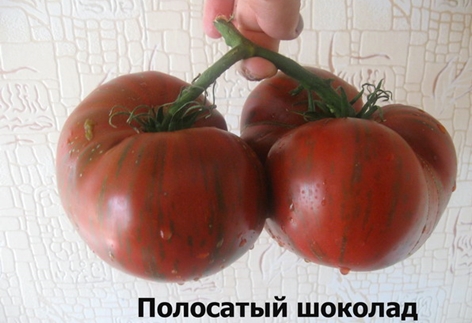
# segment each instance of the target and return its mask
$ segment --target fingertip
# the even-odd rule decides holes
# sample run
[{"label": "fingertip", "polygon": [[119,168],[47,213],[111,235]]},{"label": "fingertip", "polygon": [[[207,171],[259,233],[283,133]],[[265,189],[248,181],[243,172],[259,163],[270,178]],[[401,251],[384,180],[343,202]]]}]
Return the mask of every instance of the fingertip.
[{"label": "fingertip", "polygon": [[297,38],[303,29],[303,19],[300,13],[300,9],[301,5],[300,0],[273,0],[269,1],[265,0],[253,0],[251,3],[251,7],[256,14],[258,23],[261,30],[272,38],[279,40],[291,40]]},{"label": "fingertip", "polygon": [[258,57],[254,57],[240,62],[239,67],[239,73],[244,76],[247,80],[252,81],[259,81],[273,76],[277,73],[277,69],[274,64],[264,59]]},{"label": "fingertip", "polygon": [[215,0],[207,0],[204,2],[203,19],[203,27],[205,34],[211,38],[219,38],[222,36],[214,26],[214,21],[217,17],[221,16],[230,17],[232,14],[234,6],[234,0],[227,1]]},{"label": "fingertip", "polygon": [[295,37],[293,39],[297,38],[300,35],[304,28],[304,21],[302,16],[300,14],[299,19],[296,29],[295,27]]},{"label": "fingertip", "polygon": [[298,20],[291,24],[287,21],[284,25],[279,24],[275,21],[265,21],[261,22],[261,26],[263,31],[268,35],[273,38],[279,40],[291,40],[295,39],[300,35],[303,30],[304,26],[304,22],[302,16],[298,15]]}]

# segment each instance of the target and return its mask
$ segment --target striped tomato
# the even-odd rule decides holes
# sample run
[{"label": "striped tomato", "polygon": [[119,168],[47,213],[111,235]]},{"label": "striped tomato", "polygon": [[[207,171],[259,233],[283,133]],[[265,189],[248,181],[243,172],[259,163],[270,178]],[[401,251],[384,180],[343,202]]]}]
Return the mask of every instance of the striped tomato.
[{"label": "striped tomato", "polygon": [[[84,240],[95,253],[111,265],[133,275],[151,280],[179,282],[198,278],[214,273],[231,264],[252,246],[262,230],[265,219],[266,193],[262,167],[256,156],[241,139],[227,131],[223,117],[214,110],[204,118],[199,119],[192,128],[158,133],[138,131],[125,122],[130,114],[122,115],[122,111],[132,110],[138,106],[131,116],[136,116],[147,107],[161,106],[175,100],[187,83],[165,74],[154,72],[143,72],[119,77],[97,88],[77,107],[66,121],[59,140],[57,155],[57,176],[59,192],[65,211]],[[112,107],[116,117],[110,122]],[[199,103],[204,104],[202,96]]]},{"label": "striped tomato", "polygon": [[409,106],[389,105],[374,113],[370,119],[352,118],[328,118],[307,123],[286,134],[273,145],[268,155],[267,165],[272,194],[272,211],[266,227],[276,240],[308,261],[340,268],[342,272],[375,270],[392,265],[406,258],[419,248],[431,234],[446,206],[455,187],[457,162],[453,143],[444,126],[424,111]]},{"label": "striped tomato", "polygon": [[[271,147],[279,138],[292,129],[297,127],[307,122],[301,113],[306,111],[308,107],[308,98],[307,91],[295,91],[299,83],[294,79],[280,71],[276,76],[261,81],[249,95],[246,100],[243,107],[241,119],[241,138],[247,142],[259,156],[260,160],[264,162]],[[306,68],[320,78],[332,80],[332,87],[337,88],[342,87],[346,93],[349,100],[355,98],[359,92],[356,88],[331,72],[322,69],[311,67]],[[359,111],[362,106],[362,100],[360,99],[354,103],[354,108]],[[319,100],[318,95],[312,91],[312,100]]]}]

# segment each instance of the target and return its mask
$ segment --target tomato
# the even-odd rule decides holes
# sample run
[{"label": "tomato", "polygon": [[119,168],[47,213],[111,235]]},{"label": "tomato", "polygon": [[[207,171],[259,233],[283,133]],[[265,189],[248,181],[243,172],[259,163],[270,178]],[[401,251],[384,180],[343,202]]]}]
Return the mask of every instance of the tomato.
[{"label": "tomato", "polygon": [[328,118],[302,125],[283,136],[271,148],[266,162],[271,188],[271,210],[267,225],[268,232],[281,244],[310,262],[340,268],[341,272],[377,270],[394,264],[405,259],[419,248],[431,234],[446,206],[455,187],[457,164],[456,155],[451,138],[443,126],[434,118],[420,109],[401,105],[389,105],[374,114],[371,119],[346,118]]},{"label": "tomato", "polygon": [[432,233],[446,208],[452,194],[456,187],[457,161],[455,149],[452,140],[445,127],[437,120],[423,110],[409,106],[398,104],[391,104],[383,108],[381,113],[377,112],[373,117],[374,120],[398,133],[408,144],[412,148],[421,164],[425,178],[428,184],[429,208],[426,218],[426,223],[421,236],[412,252],[420,248]]},{"label": "tomato", "polygon": [[[295,80],[281,72],[274,76],[259,83],[249,95],[244,104],[241,117],[241,138],[246,141],[257,154],[263,163],[271,147],[275,142],[279,138],[289,131],[307,122],[300,113],[308,110],[308,100],[307,91],[303,91],[295,95],[291,92],[297,88],[298,84]],[[349,100],[355,99],[359,92],[356,88],[332,73],[322,69],[310,67],[305,67],[320,78],[332,80],[332,88],[342,87],[346,93]],[[361,98],[354,103],[354,108],[358,111],[361,109],[363,104]],[[313,92],[313,99],[318,101],[319,97]]]},{"label": "tomato", "polygon": [[[215,110],[198,120],[192,128],[170,132],[138,132],[126,123],[127,116],[117,115],[110,124],[110,112],[114,106],[116,111],[158,106],[174,101],[186,83],[168,75],[156,72],[144,72],[119,77],[99,87],[80,103],[67,120],[60,135],[57,153],[57,174],[59,193],[66,213],[88,246],[107,263],[130,274],[151,280],[183,282],[212,274],[229,265],[243,254],[254,244],[264,225],[267,198],[262,166],[254,153],[241,139],[227,131],[223,117]],[[201,96],[200,103],[205,103]]]}]

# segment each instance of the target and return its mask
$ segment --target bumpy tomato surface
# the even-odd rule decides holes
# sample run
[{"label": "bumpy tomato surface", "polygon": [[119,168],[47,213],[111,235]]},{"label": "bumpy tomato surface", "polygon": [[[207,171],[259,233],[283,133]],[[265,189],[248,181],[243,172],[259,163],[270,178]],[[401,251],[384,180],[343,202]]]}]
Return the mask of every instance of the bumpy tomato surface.
[{"label": "bumpy tomato surface", "polygon": [[132,110],[137,106],[158,106],[174,101],[186,83],[168,75],[155,72],[143,72],[119,77],[97,88],[76,108],[67,120],[60,136],[57,154],[57,174],[60,196],[66,213],[90,248],[109,264],[131,274],[148,279],[162,281],[184,281],[212,274],[231,264],[252,246],[263,228],[266,206],[266,190],[262,167],[256,156],[242,140],[225,130],[226,125],[221,115],[215,111],[197,122],[194,128],[172,132],[150,133],[138,133],[126,123],[126,116],[117,116],[110,126],[109,113],[114,106]]},{"label": "bumpy tomato surface", "polygon": [[[276,76],[266,79],[257,85],[247,98],[244,104],[241,119],[241,138],[247,142],[259,156],[260,160],[264,162],[271,147],[279,138],[292,129],[306,123],[306,119],[299,113],[308,111],[308,99],[307,92],[303,91],[295,95],[291,92],[297,88],[298,84],[295,80],[280,71]],[[356,88],[334,74],[322,69],[310,67],[305,67],[319,77],[332,80],[332,87],[336,89],[342,86],[349,100],[354,99],[359,92]],[[361,98],[353,105],[357,112],[360,110],[363,104]],[[313,99],[318,101],[319,97],[313,92]]]},{"label": "bumpy tomato surface", "polygon": [[453,143],[445,128],[436,120],[422,110],[407,106],[394,105],[383,107],[383,114],[375,114],[373,120],[351,118],[325,119],[308,123],[288,133],[274,144],[268,155],[267,164],[272,194],[272,211],[267,223],[268,232],[280,243],[309,261],[339,268],[345,273],[350,270],[365,271],[380,269],[394,264],[406,258],[419,248],[431,234],[446,206],[455,187],[457,162]]},{"label": "bumpy tomato surface", "polygon": [[427,182],[429,202],[428,203],[428,212],[426,218],[426,224],[423,229],[421,236],[412,252],[420,248],[432,233],[446,208],[452,194],[456,187],[457,163],[457,159],[455,149],[452,140],[445,127],[437,120],[429,114],[420,109],[405,105],[397,104],[391,104],[383,108],[381,113],[377,112],[372,118],[381,124],[393,130],[401,136],[413,150],[421,164],[424,176]]}]

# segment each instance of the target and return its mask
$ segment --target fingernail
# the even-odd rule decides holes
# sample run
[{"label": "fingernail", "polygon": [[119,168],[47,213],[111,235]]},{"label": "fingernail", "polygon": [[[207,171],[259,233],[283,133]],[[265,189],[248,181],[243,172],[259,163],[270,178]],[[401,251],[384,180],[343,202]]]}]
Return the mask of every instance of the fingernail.
[{"label": "fingernail", "polygon": [[239,68],[239,73],[248,80],[251,81],[257,81],[261,79],[256,77],[251,73],[251,71],[246,68],[242,67]]},{"label": "fingernail", "polygon": [[300,14],[300,16],[297,27],[295,28],[295,32],[297,36],[300,35],[303,30],[304,26],[304,22],[302,17]]}]

